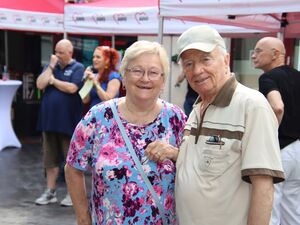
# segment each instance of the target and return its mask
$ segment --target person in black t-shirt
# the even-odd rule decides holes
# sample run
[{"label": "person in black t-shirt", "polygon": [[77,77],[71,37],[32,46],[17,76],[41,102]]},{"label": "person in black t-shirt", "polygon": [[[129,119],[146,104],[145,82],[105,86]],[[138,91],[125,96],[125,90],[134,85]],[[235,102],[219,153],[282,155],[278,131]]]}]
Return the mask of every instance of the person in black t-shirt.
[{"label": "person in black t-shirt", "polygon": [[281,151],[282,162],[286,178],[285,182],[275,185],[275,191],[272,215],[272,225],[287,224],[299,224],[300,218],[300,210],[299,206],[300,196],[300,114],[300,72],[286,65],[285,64],[285,48],[283,43],[280,39],[272,37],[265,37],[258,41],[255,47],[252,58],[255,68],[263,69],[264,73],[259,77],[259,91],[265,95],[271,106],[277,118],[279,126],[279,140]]}]

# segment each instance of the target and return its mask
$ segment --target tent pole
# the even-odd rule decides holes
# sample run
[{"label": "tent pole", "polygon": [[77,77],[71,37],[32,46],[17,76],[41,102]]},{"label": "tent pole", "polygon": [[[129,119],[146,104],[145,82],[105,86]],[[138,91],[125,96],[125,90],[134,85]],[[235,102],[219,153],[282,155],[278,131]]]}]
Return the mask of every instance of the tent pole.
[{"label": "tent pole", "polygon": [[115,48],[115,35],[112,35],[111,40],[111,44],[112,46],[110,47]]},{"label": "tent pole", "polygon": [[284,32],[281,28],[281,31],[277,33],[277,38],[281,40],[282,42],[284,39],[284,33],[282,32]]},{"label": "tent pole", "polygon": [[169,92],[168,101],[171,102],[172,98],[172,72],[173,64],[171,58],[173,54],[172,52],[173,44],[173,37],[174,36],[170,35],[170,40],[171,38],[170,43],[170,70],[168,78],[169,76]]},{"label": "tent pole", "polygon": [[159,26],[158,30],[159,28],[158,33],[158,43],[162,44],[163,42],[163,28],[164,18],[161,16],[159,16]]},{"label": "tent pole", "polygon": [[68,37],[68,35],[66,31],[64,31],[63,35],[63,39],[67,39]]},{"label": "tent pole", "polygon": [[8,32],[9,31],[5,30],[4,35],[5,49],[5,64],[7,67],[8,69],[9,65],[8,50]]}]

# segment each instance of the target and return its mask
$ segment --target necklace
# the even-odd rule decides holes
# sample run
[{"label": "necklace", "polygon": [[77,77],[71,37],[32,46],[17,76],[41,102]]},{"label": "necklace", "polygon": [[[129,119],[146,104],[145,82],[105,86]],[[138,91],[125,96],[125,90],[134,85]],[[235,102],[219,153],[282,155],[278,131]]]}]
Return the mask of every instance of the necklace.
[{"label": "necklace", "polygon": [[124,104],[125,106],[125,115],[124,115],[129,122],[140,125],[147,124],[151,122],[155,119],[157,115],[156,111],[157,105],[157,103],[154,104],[150,109],[146,111],[140,112],[139,113],[130,109],[130,106],[129,108],[125,98]]}]

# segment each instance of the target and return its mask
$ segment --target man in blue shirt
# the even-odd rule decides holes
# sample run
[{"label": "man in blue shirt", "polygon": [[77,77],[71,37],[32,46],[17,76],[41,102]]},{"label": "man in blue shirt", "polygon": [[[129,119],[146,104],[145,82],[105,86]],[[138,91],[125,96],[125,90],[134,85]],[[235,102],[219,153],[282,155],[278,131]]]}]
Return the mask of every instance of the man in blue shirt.
[{"label": "man in blue shirt", "polygon": [[[38,124],[38,129],[43,132],[43,146],[44,156],[43,160],[47,178],[47,188],[43,194],[35,201],[36,204],[43,205],[57,202],[56,193],[56,182],[59,172],[59,167],[62,156],[65,158],[68,150],[71,137],[76,125],[82,117],[82,102],[78,92],[79,89],[82,85],[82,78],[84,71],[84,66],[72,58],[73,52],[73,45],[69,40],[63,39],[56,44],[55,50],[55,54],[51,55],[50,61],[49,65],[46,66],[36,82],[38,89],[45,91],[43,96]],[[72,203],[68,194],[61,202],[61,205],[66,206],[71,206]]]}]

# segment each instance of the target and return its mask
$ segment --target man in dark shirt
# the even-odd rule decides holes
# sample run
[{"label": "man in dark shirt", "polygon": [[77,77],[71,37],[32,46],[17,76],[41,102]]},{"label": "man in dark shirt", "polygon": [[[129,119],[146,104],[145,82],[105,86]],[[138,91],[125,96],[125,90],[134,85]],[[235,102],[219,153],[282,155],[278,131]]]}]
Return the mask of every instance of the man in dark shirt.
[{"label": "man in dark shirt", "polygon": [[[191,112],[193,108],[193,106],[195,102],[199,95],[196,91],[195,92],[187,81],[187,92],[185,97],[184,106],[183,104],[185,114],[186,114],[188,117]],[[175,87],[179,87],[180,85],[184,80],[186,78],[184,73],[182,72],[178,77],[177,81],[175,85]]]},{"label": "man in dark shirt", "polygon": [[257,42],[252,58],[255,68],[263,69],[264,73],[259,77],[259,89],[265,96],[268,100],[277,118],[279,126],[279,139],[282,161],[286,179],[285,182],[275,185],[275,195],[272,216],[272,225],[287,224],[299,224],[300,218],[300,209],[299,205],[300,199],[300,117],[300,72],[292,68],[285,65],[285,48],[283,43],[280,39],[272,37],[265,37]]},{"label": "man in dark shirt", "polygon": [[[78,89],[82,86],[82,78],[84,71],[84,66],[72,59],[73,49],[73,45],[69,40],[63,39],[56,44],[55,50],[55,54],[51,55],[50,62],[44,69],[42,73],[38,78],[36,83],[38,88],[44,91],[38,124],[38,129],[43,132],[44,167],[46,171],[47,183],[47,188],[43,194],[35,201],[36,204],[43,205],[57,202],[56,193],[56,182],[59,172],[59,167],[62,156],[65,158],[68,150],[71,137],[74,130],[82,115],[83,108],[81,99],[78,93]],[[61,202],[61,205],[66,206],[71,206],[72,204],[71,200],[68,194]]]}]

